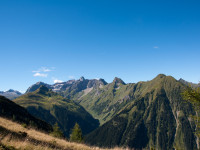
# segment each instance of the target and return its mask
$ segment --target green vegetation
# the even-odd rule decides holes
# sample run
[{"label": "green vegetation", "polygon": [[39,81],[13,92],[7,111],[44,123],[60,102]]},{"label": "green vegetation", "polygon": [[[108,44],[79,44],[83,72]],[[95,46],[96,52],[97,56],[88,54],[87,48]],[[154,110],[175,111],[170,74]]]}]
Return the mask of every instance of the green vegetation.
[{"label": "green vegetation", "polygon": [[188,87],[183,93],[184,98],[192,104],[196,111],[199,111],[200,109],[200,88],[194,88]]},{"label": "green vegetation", "polygon": [[[115,78],[113,82],[109,84],[99,87],[93,88],[89,93],[85,94],[85,92],[83,92],[76,94],[73,98],[73,100],[80,104],[90,113],[96,118],[99,119],[101,124],[102,124],[113,118],[113,116],[117,114],[121,109],[122,108],[130,102],[131,98],[131,91],[133,90],[134,84],[130,84],[126,85],[121,79],[117,78]],[[78,94],[78,96],[82,95],[81,97],[77,97]]]},{"label": "green vegetation", "polygon": [[28,112],[40,119],[45,121],[52,125],[53,125],[57,122],[60,128],[66,137],[69,137],[70,131],[70,130],[76,122],[80,125],[83,131],[83,134],[86,134],[97,128],[99,124],[98,120],[94,119],[83,107],[76,103],[63,97],[44,86],[41,86],[40,88],[33,92],[31,92],[21,96],[14,100],[16,103],[24,107],[28,110]]},{"label": "green vegetation", "polygon": [[49,134],[55,137],[60,138],[64,137],[64,136],[58,125],[58,123],[55,123],[54,127],[53,125],[53,132],[52,132]]},{"label": "green vegetation", "polygon": [[200,137],[200,116],[199,118],[200,110],[200,88],[190,87],[188,87],[183,93],[183,95],[184,99],[191,103],[196,112],[196,115],[193,115],[192,118],[194,119],[196,127],[195,132],[198,137]]},{"label": "green vegetation", "polygon": [[24,123],[23,122],[22,127],[27,128],[27,124]]},{"label": "green vegetation", "polygon": [[17,149],[12,146],[8,146],[0,143],[0,150],[15,150]]},{"label": "green vegetation", "polygon": [[70,141],[74,142],[78,142],[79,143],[83,142],[83,137],[81,129],[79,125],[78,124],[77,122],[74,126],[73,130],[72,128],[72,133],[70,135]]},{"label": "green vegetation", "polygon": [[[173,148],[186,150],[191,149],[197,149],[197,145],[195,139],[193,122],[190,121],[190,115],[195,113],[191,105],[183,101],[181,94],[184,90],[186,86],[176,80],[172,77],[163,75],[161,74],[151,81],[145,82],[140,82],[136,84],[132,84],[115,86],[115,83],[108,84],[101,90],[104,95],[98,94],[102,97],[95,98],[93,104],[100,107],[105,113],[105,109],[114,106],[110,111],[117,110],[107,122],[97,129],[87,135],[85,139],[85,142],[92,145],[96,145],[105,147],[126,146],[137,149],[153,148],[163,150],[173,149]],[[115,102],[118,100],[124,98],[129,97],[128,102],[127,100],[124,105]],[[108,103],[102,107],[103,103],[107,101]],[[93,109],[97,112],[98,109]],[[93,102],[93,99],[89,100]]]}]

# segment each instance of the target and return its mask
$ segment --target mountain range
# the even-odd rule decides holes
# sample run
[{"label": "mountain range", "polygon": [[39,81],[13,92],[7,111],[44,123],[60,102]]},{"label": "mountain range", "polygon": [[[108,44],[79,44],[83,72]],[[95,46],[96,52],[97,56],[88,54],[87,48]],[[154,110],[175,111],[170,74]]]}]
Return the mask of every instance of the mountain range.
[{"label": "mountain range", "polygon": [[25,94],[14,100],[14,102],[26,108],[30,114],[47,122],[52,125],[57,122],[67,137],[70,133],[70,128],[72,128],[75,122],[79,123],[84,134],[88,134],[85,137],[85,142],[90,145],[94,145],[102,147],[113,147],[117,146],[128,147],[136,149],[159,149],[163,150],[174,149],[195,149],[199,148],[199,143],[198,139],[195,135],[195,124],[191,117],[191,116],[196,114],[191,105],[183,99],[181,93],[190,86],[193,87],[199,87],[199,84],[193,84],[182,79],[178,80],[170,76],[160,74],[150,81],[126,84],[122,79],[115,77],[113,81],[109,83],[102,79],[86,79],[83,77],[77,80],[70,80],[66,82],[58,83],[51,85],[42,82],[38,82],[28,88]]}]

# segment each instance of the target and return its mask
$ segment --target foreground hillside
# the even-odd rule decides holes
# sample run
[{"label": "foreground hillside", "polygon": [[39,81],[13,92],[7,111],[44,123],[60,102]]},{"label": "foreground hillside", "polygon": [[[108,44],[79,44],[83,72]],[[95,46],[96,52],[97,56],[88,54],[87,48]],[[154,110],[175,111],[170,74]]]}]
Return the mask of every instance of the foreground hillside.
[{"label": "foreground hillside", "polygon": [[36,118],[29,113],[28,112],[27,110],[11,101],[8,99],[2,96],[0,96],[0,117],[3,117],[8,118],[16,122],[21,122],[19,123],[23,124],[27,126],[30,126],[37,129],[47,132],[53,131],[52,130],[52,126],[47,123],[41,120]]},{"label": "foreground hillside", "polygon": [[[101,150],[100,148],[96,147],[90,147],[83,144],[72,143],[65,141],[67,140],[55,138],[44,133],[37,131],[33,129],[27,128],[22,127],[20,124],[12,122],[12,121],[0,117],[0,150],[56,150],[90,150],[94,149]],[[116,150],[121,150],[118,148],[116,148]]]},{"label": "foreground hillside", "polygon": [[30,114],[45,121],[50,124],[53,125],[57,122],[60,127],[60,128],[64,133],[66,137],[68,137],[70,133],[71,128],[72,129],[76,122],[79,124],[82,130],[83,134],[86,134],[97,128],[99,124],[98,120],[94,119],[83,107],[76,103],[63,97],[44,86],[41,86],[40,88],[33,92],[28,93],[21,96],[14,100],[14,102],[26,108]]}]

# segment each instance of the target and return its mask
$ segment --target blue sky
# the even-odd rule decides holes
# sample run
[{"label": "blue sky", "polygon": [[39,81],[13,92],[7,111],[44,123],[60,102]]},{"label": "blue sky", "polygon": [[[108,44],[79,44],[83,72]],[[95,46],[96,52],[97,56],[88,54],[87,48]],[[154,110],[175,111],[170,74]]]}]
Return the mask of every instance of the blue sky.
[{"label": "blue sky", "polygon": [[81,75],[88,79],[96,78],[104,78],[107,82],[111,82],[115,76],[122,78],[126,82],[134,82],[150,80],[160,73],[173,76],[177,79],[182,78],[189,81],[197,83],[200,81],[200,63],[199,59],[200,53],[200,0],[151,0],[68,0],[1,0],[0,3],[0,68],[1,72],[0,79],[0,90],[14,89],[24,91],[31,85],[38,81],[41,81],[52,84],[56,80],[66,81],[72,78],[78,79]]}]

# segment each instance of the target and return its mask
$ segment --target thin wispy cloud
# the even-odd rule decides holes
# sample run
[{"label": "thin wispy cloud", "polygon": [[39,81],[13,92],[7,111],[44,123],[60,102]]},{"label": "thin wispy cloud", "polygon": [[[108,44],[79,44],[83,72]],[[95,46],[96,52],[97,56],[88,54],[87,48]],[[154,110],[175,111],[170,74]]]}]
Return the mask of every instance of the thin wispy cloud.
[{"label": "thin wispy cloud", "polygon": [[52,68],[42,67],[37,70],[31,71],[35,74],[32,75],[35,77],[47,77],[48,76],[48,72],[54,71],[55,68],[51,67]]},{"label": "thin wispy cloud", "polygon": [[75,79],[75,77],[71,75],[67,77],[70,79]]},{"label": "thin wispy cloud", "polygon": [[55,68],[51,67],[53,68],[42,67],[37,70],[31,72],[35,72],[38,73],[41,72],[49,72],[54,71]]},{"label": "thin wispy cloud", "polygon": [[49,74],[40,73],[38,72],[33,75],[35,77],[47,77],[48,75]]},{"label": "thin wispy cloud", "polygon": [[158,46],[154,46],[153,48],[158,49],[159,47]]}]

